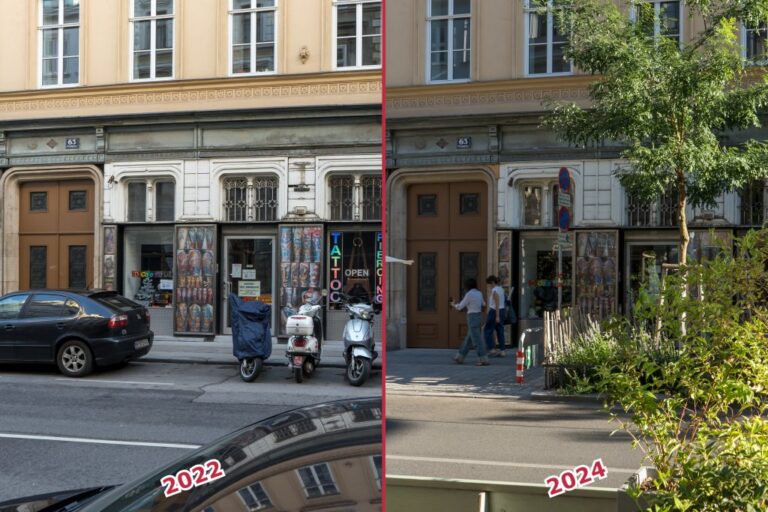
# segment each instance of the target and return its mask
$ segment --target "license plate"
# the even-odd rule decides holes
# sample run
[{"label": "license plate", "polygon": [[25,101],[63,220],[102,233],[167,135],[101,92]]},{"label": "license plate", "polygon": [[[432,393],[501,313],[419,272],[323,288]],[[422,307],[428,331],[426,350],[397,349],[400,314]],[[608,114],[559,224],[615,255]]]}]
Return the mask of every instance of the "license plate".
[{"label": "license plate", "polygon": [[293,359],[293,364],[297,366],[301,366],[303,363],[304,358],[300,356],[295,356]]},{"label": "license plate", "polygon": [[143,339],[145,340],[140,340],[135,342],[135,349],[139,349],[144,348],[149,346],[149,340]]}]

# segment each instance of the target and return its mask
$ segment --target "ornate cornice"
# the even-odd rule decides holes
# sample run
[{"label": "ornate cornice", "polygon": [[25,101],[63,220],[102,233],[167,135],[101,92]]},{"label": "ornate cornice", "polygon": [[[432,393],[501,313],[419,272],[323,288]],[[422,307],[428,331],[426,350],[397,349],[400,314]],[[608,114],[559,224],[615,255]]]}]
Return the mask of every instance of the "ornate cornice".
[{"label": "ornate cornice", "polygon": [[291,104],[312,105],[338,104],[334,97],[344,97],[351,103],[378,102],[382,89],[380,71],[351,73],[347,72],[300,75],[158,82],[146,83],[17,92],[0,94],[0,119],[36,118],[53,113],[60,114],[83,115],[83,111],[90,112],[97,110],[112,114],[116,112],[148,112],[170,110],[182,107],[186,110],[194,110],[198,103],[203,111],[214,108],[225,109],[231,105],[242,108],[243,103],[253,103],[253,108]]},{"label": "ornate cornice", "polygon": [[571,76],[565,77],[535,78],[488,82],[474,82],[454,84],[429,85],[414,87],[387,88],[387,104],[388,114],[392,113],[396,115],[398,110],[406,111],[416,109],[472,108],[480,106],[538,104],[545,100],[584,101],[589,99],[588,85],[595,80],[590,76]]}]

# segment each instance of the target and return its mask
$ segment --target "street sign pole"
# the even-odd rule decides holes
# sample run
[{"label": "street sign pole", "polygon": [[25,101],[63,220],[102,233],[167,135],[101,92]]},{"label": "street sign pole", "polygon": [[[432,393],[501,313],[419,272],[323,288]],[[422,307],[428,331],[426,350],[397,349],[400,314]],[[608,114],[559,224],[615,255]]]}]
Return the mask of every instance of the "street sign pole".
[{"label": "street sign pole", "polygon": [[563,249],[566,244],[570,245],[570,240],[567,234],[570,228],[571,216],[571,198],[570,194],[571,182],[570,172],[566,167],[562,167],[559,172],[558,179],[559,188],[558,193],[558,204],[559,208],[558,219],[559,228],[558,245],[557,280],[557,308],[559,311],[562,307],[563,269]]}]

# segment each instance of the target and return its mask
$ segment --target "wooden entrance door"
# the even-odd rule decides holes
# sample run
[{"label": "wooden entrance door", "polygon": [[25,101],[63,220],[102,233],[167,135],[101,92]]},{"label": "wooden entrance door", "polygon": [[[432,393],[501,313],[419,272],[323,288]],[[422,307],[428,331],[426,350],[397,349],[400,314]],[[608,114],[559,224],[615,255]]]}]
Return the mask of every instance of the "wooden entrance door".
[{"label": "wooden entrance door", "polygon": [[487,186],[481,182],[423,184],[410,186],[408,193],[408,221],[407,230],[408,258],[415,261],[408,271],[408,333],[407,346],[412,347],[437,348],[457,348],[466,333],[466,314],[449,307],[450,298],[458,302],[464,293],[463,283],[466,278],[473,277],[477,280],[481,290],[485,290],[487,250]]},{"label": "wooden entrance door", "polygon": [[19,237],[19,279],[20,289],[46,288],[92,288],[94,284],[94,186],[91,180],[73,180],[69,181],[34,182],[24,183],[20,186]]}]

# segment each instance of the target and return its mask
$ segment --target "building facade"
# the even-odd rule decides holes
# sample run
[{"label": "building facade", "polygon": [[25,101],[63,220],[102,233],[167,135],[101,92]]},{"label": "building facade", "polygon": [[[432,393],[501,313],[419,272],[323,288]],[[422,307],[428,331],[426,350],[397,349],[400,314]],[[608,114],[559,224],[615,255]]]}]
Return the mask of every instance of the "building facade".
[{"label": "building facade", "polygon": [[[230,333],[228,295],[232,293],[273,304],[273,333],[281,336],[283,321],[308,297],[319,297],[322,289],[353,291],[381,305],[381,93],[382,17],[380,1],[362,0],[48,0],[2,1],[0,100],[0,228],[3,245],[0,269],[0,292],[37,288],[111,288],[151,308],[153,330],[160,335],[207,336]],[[333,292],[327,306],[327,337],[340,338],[344,318]]]},{"label": "building facade", "polygon": [[[542,312],[558,308],[558,256],[562,249],[562,304],[599,316],[629,310],[641,280],[660,275],[661,263],[678,261],[675,196],[671,193],[645,204],[627,195],[615,175],[626,163],[619,159],[620,147],[577,149],[568,146],[539,124],[546,99],[572,101],[587,107],[590,77],[580,74],[563,56],[564,37],[557,30],[550,13],[534,12],[525,0],[388,0],[386,7],[388,33],[386,98],[387,104],[387,254],[414,262],[411,266],[389,265],[387,279],[388,347],[458,347],[466,332],[465,315],[449,307],[449,299],[459,300],[465,278],[476,277],[482,288],[486,275],[498,275],[511,297],[520,323],[512,331],[513,343],[521,329],[542,326]],[[716,239],[762,224],[765,217],[765,186],[760,182],[746,190],[721,196],[715,208],[688,208],[692,237],[690,257],[704,258],[716,251]],[[652,1],[661,21],[654,32],[682,40],[701,28],[698,20],[689,18],[684,2]],[[765,31],[741,29],[745,57],[764,52]],[[570,231],[562,240],[558,229],[561,201],[569,203]],[[729,142],[735,144],[749,137],[766,138],[758,130],[731,135]],[[571,178],[568,193],[561,194],[559,176],[565,172]]]}]

